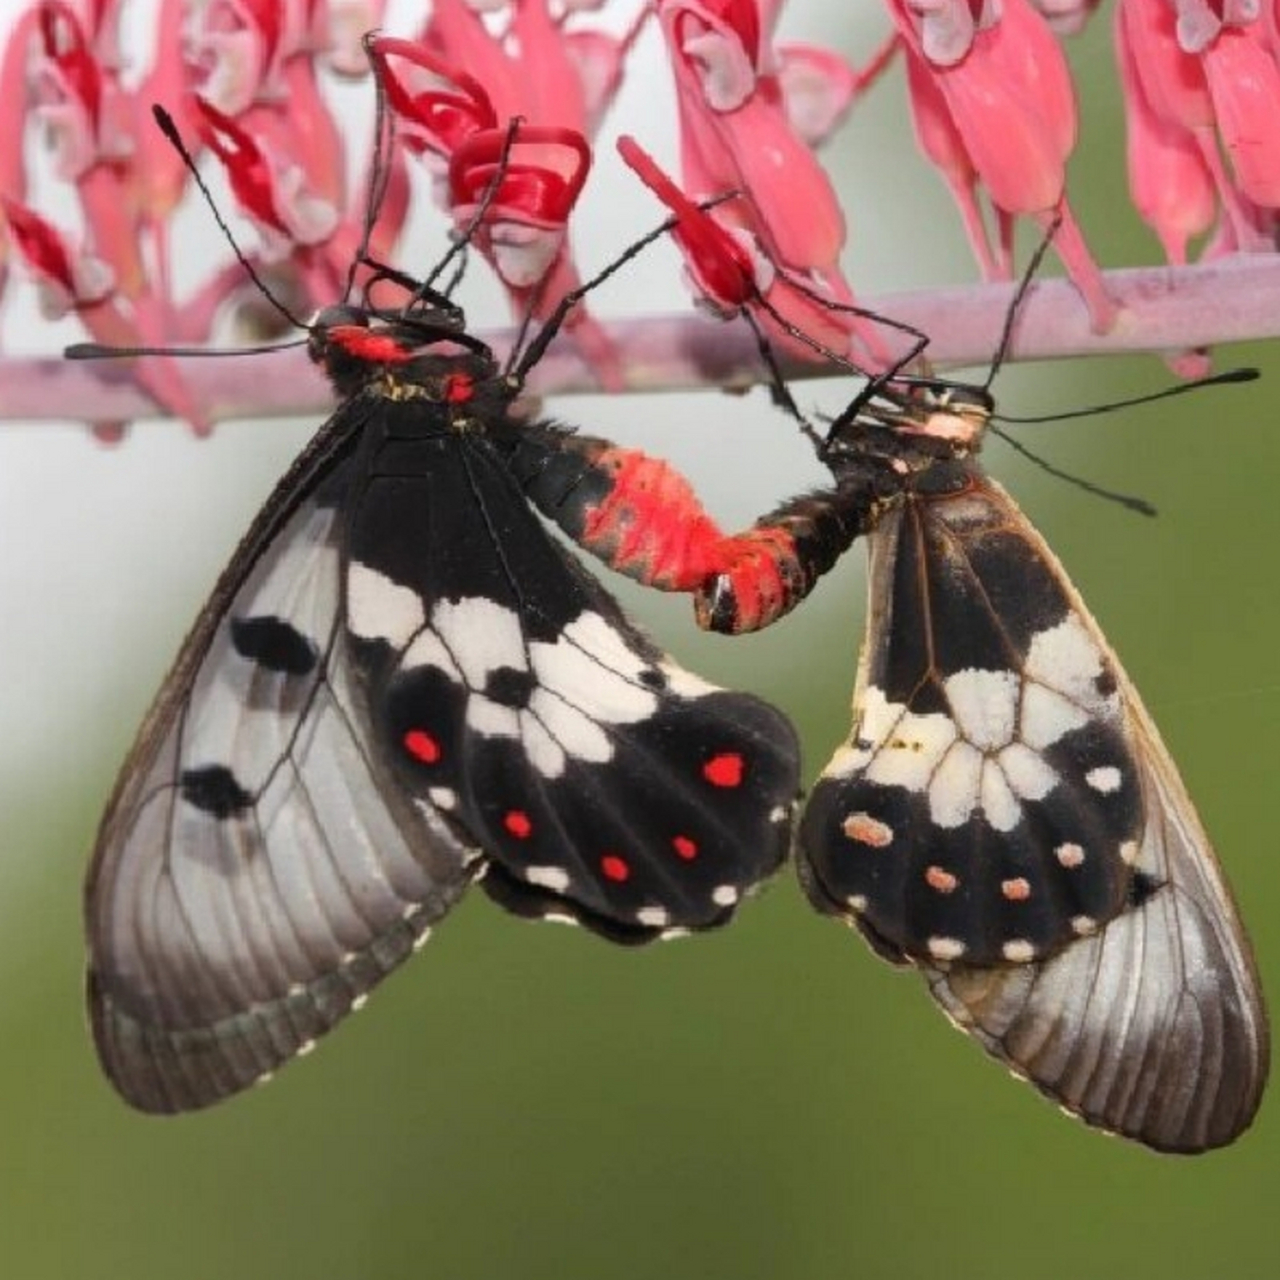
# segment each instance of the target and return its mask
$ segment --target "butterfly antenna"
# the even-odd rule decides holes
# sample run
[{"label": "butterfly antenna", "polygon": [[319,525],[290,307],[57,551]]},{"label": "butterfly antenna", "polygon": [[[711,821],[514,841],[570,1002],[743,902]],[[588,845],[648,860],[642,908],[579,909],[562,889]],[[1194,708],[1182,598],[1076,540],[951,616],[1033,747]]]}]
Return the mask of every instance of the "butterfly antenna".
[{"label": "butterfly antenna", "polygon": [[[152,113],[154,120],[187,169],[210,210],[215,221],[231,248],[237,261],[262,295],[291,326],[298,329],[307,329],[307,325],[296,316],[271,290],[242,250],[220,212],[217,204],[199,170],[197,163],[183,140],[171,115],[160,104],[153,104]],[[81,346],[91,346],[94,344],[77,344]]]},{"label": "butterfly antenna", "polygon": [[983,389],[989,391],[996,376],[1006,359],[1012,344],[1013,334],[1023,302],[1062,223],[1062,214],[1060,209],[1055,215],[1030,260],[1019,282],[1006,313],[1001,333]]},{"label": "butterfly antenna", "polygon": [[[564,324],[569,314],[583,298],[602,284],[651,244],[673,229],[677,224],[677,219],[673,216],[631,244],[620,254],[586,282],[564,294],[508,375],[519,385],[523,383],[529,372],[539,361]],[[512,360],[519,351],[532,316],[532,308],[527,313],[517,342],[513,349]],[[719,197],[715,203],[732,197]]]},{"label": "butterfly antenna", "polygon": [[[435,287],[435,282],[452,262],[461,256],[465,259],[466,250],[488,214],[506,174],[511,154],[524,118],[518,115],[510,118],[494,173],[486,185],[475,211],[455,239],[447,252],[436,265],[420,287],[418,300],[434,292],[442,292]],[[461,271],[455,271],[445,296],[456,286],[461,277]]]},{"label": "butterfly antenna", "polygon": [[1004,423],[1021,425],[1057,422],[1091,416],[1119,409],[1143,405],[1200,390],[1210,386],[1251,382],[1260,378],[1260,371],[1252,367],[1243,367],[1226,371],[1200,379],[1171,386],[1149,394],[1065,412],[1038,416],[1013,416],[996,413],[993,418]]},{"label": "butterfly antenna", "polygon": [[[385,86],[378,72],[378,65],[371,44],[377,33],[368,31],[362,38],[362,45],[372,70],[375,89],[375,108],[373,142],[365,194],[363,223],[360,246],[349,267],[342,297],[349,298],[354,290],[356,274],[361,266],[370,266],[377,274],[381,267],[368,255],[374,228],[385,198],[391,174],[391,160],[395,123],[388,108]],[[417,290],[418,282],[413,280],[410,291]]]},{"label": "butterfly antenna", "polygon": [[1056,467],[1005,432],[993,424],[989,429],[1015,451],[1046,473],[1092,495],[1114,503],[1132,512],[1150,517],[1158,515],[1157,508],[1145,499],[1105,488],[1077,475]]}]

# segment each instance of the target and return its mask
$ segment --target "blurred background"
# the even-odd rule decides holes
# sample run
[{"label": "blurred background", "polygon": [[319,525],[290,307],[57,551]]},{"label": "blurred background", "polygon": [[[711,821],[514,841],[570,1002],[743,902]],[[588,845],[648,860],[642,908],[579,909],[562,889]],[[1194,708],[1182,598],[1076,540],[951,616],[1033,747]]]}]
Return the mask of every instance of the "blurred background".
[{"label": "blurred background", "polygon": [[[1273,1276],[1280,1274],[1280,1223],[1271,1205],[1280,1158],[1280,1102],[1266,1101],[1254,1129],[1232,1149],[1194,1159],[1159,1158],[1068,1120],[947,1026],[916,977],[886,968],[854,936],[808,909],[788,871],[723,933],[631,952],[576,931],[508,919],[477,893],[351,1023],[274,1083],[204,1114],[161,1121],[129,1112],[100,1076],[81,1010],[80,880],[101,809],[134,731],[183,634],[250,517],[316,423],[235,422],[199,443],[179,423],[141,423],[121,448],[102,450],[75,424],[0,427],[0,1275],[28,1280],[265,1277],[703,1278],[829,1280],[846,1277]],[[1275,343],[1221,350],[1218,365],[1257,364],[1264,380],[1109,416],[1020,430],[1019,437],[1062,467],[1154,502],[1160,518],[1148,521],[1047,478],[994,441],[986,459],[1060,555],[1144,694],[1214,837],[1255,943],[1265,985],[1280,1000],[1280,839],[1269,823],[1280,755],[1279,576],[1280,364]],[[728,641],[696,634],[686,604],[614,583],[625,604],[691,668],[769,697],[796,717],[811,779],[844,734],[863,617],[863,556],[855,551],[796,615],[762,636]],[[825,153],[850,215],[850,276],[863,295],[974,278],[949,197],[914,149],[899,70],[879,86]],[[720,519],[737,526],[822,476],[789,422],[755,395],[581,398],[548,406],[569,422],[665,456],[690,475]],[[1158,251],[1126,200],[1119,96],[1105,19],[1071,47],[1084,120],[1070,191],[1085,232],[1104,266],[1156,263]],[[1010,413],[1044,413],[1155,390],[1171,380],[1156,358],[1009,367],[996,388]],[[588,265],[602,263],[657,219],[605,155],[577,227]],[[610,126],[629,128],[664,161],[675,160],[663,69],[650,32]],[[789,6],[783,30],[865,59],[888,25],[869,4],[855,23],[813,0]],[[603,316],[684,306],[675,256],[662,247],[594,303]],[[838,410],[849,391],[835,383],[797,389],[805,408]],[[504,323],[497,297],[482,288],[469,310],[477,328]],[[187,222],[196,259],[211,235],[200,211]]]}]

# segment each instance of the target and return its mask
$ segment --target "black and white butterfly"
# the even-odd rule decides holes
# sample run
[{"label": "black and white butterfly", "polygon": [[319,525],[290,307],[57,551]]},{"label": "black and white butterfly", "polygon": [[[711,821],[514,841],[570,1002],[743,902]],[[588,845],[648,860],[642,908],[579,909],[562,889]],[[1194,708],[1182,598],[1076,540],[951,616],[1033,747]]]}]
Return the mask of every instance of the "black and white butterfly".
[{"label": "black and white butterfly", "polygon": [[581,500],[559,461],[567,432],[511,413],[524,373],[505,374],[447,298],[424,291],[406,309],[332,308],[311,327],[310,352],[328,374],[342,402],[267,501],[186,640],[119,778],[100,830],[86,887],[89,1009],[100,1058],[115,1087],[133,1106],[160,1113],[203,1107],[264,1078],[363,1003],[370,989],[420,945],[474,881],[516,915],[576,922],[627,944],[717,926],[786,857],[798,784],[798,745],[788,720],[761,700],[713,687],[676,665],[623,616],[613,599],[548,535],[530,500],[561,516]]},{"label": "black and white butterfly", "polygon": [[1268,1069],[1269,1031],[1251,950],[1213,851],[1165,746],[1129,679],[1050,548],[975,458],[994,405],[986,389],[938,379],[876,381],[833,425],[822,452],[836,485],[785,504],[736,540],[730,568],[707,583],[696,603],[702,625],[729,632],[764,626],[794,606],[859,534],[867,536],[870,559],[868,622],[855,688],[853,729],[814,787],[799,829],[798,868],[808,897],[819,910],[854,924],[882,957],[921,969],[933,996],[958,1026],[1065,1108],[1089,1122],[1164,1151],[1193,1152],[1229,1143],[1249,1125],[1260,1102]]}]

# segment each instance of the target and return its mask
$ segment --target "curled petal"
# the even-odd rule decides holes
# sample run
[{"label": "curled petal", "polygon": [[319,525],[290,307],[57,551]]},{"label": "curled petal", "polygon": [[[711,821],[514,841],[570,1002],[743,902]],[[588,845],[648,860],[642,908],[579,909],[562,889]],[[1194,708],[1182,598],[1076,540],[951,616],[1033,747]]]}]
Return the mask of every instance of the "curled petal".
[{"label": "curled petal", "polygon": [[513,288],[528,288],[544,276],[561,248],[568,220],[590,170],[591,151],[583,136],[571,130],[553,127],[522,126],[512,141],[507,130],[488,130],[471,135],[452,156],[449,168],[449,202],[456,223],[471,224],[483,201],[489,201],[477,241],[504,281]]},{"label": "curled petal", "polygon": [[332,0],[326,15],[325,37],[323,44],[325,64],[336,74],[347,79],[361,79],[370,71],[370,65],[364,42],[365,33],[378,30],[382,25],[387,0]]},{"label": "curled petal", "polygon": [[778,78],[789,122],[801,139],[810,146],[820,145],[839,126],[860,90],[860,78],[846,60],[833,51],[813,46],[795,44],[780,47],[777,51],[779,66]]},{"label": "curled petal", "polygon": [[186,32],[187,61],[192,71],[195,91],[227,115],[239,116],[256,103],[281,100],[286,94],[279,74],[285,51],[285,7],[276,0],[213,0],[198,11],[198,15]]},{"label": "curled petal", "polygon": [[264,247],[271,257],[285,256],[297,245],[315,245],[331,236],[340,218],[332,204],[314,197],[306,188],[305,177],[298,166],[279,162],[235,122],[199,97],[191,95],[192,114],[202,140],[224,164],[233,193],[243,211],[254,220],[264,236]]},{"label": "curled petal", "polygon": [[72,246],[55,227],[25,206],[6,198],[0,197],[11,240],[27,269],[38,285],[42,311],[48,318],[56,318],[77,307],[91,305],[104,300],[114,292],[115,277],[109,266],[100,259]]},{"label": "curled petal", "polygon": [[99,160],[114,160],[131,154],[132,146],[128,135],[119,127],[117,94],[107,81],[76,15],[66,4],[50,1],[38,10],[42,55],[35,68],[31,90],[36,112],[46,125],[57,149],[57,169],[61,177],[77,181]]},{"label": "curled petal", "polygon": [[725,314],[733,314],[761,292],[756,276],[758,260],[729,230],[684,194],[632,137],[624,135],[618,139],[617,148],[624,161],[676,217],[672,236],[683,252],[690,275],[698,290],[707,301]]},{"label": "curled petal", "polygon": [[380,36],[371,43],[371,55],[391,108],[405,127],[405,144],[418,154],[427,151],[447,159],[473,134],[497,127],[496,113],[484,86],[417,42]]},{"label": "curled petal", "polygon": [[999,16],[998,0],[983,0],[975,16],[968,0],[905,0],[905,7],[913,16],[916,29],[919,34],[919,50],[928,62],[939,67],[951,66],[961,61],[969,52],[977,32],[991,26]]},{"label": "curled petal", "polygon": [[704,3],[692,3],[688,0],[660,0],[659,10],[671,49],[698,83],[703,100],[712,111],[725,112],[736,110],[754,94],[757,81],[761,36],[756,0],[708,0]]},{"label": "curled petal", "polygon": [[1083,30],[1094,10],[1098,7],[1100,0],[1034,0],[1036,7],[1045,18],[1051,30],[1060,37],[1075,35]]},{"label": "curled petal", "polygon": [[511,141],[507,130],[490,130],[471,135],[451,159],[449,173],[451,200],[456,216],[478,204],[496,178],[498,186],[490,198],[489,214],[492,221],[506,220],[546,228],[565,225],[591,169],[591,149],[581,134],[565,128],[522,125]]}]

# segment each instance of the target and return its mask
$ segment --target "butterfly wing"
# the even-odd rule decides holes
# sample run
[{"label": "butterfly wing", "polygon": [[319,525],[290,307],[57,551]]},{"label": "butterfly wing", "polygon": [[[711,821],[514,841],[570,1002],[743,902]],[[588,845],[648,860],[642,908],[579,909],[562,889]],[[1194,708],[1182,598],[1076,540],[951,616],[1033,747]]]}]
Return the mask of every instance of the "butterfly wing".
[{"label": "butterfly wing", "polygon": [[1170,759],[1129,680],[1051,551],[1004,492],[978,472],[960,496],[910,499],[872,534],[871,610],[855,700],[855,729],[815,787],[801,830],[801,875],[815,906],[855,922],[882,955],[921,966],[940,1005],[992,1053],[1082,1118],[1164,1150],[1196,1150],[1228,1142],[1248,1124],[1258,1105],[1269,1057],[1266,1019],[1248,944],[1205,835]]},{"label": "butterfly wing", "polygon": [[1149,816],[1135,868],[1143,883],[1138,902],[1093,936],[1076,941],[1042,963],[982,970],[956,964],[947,970],[925,967],[931,993],[953,1020],[1014,1071],[1087,1122],[1167,1152],[1196,1152],[1230,1143],[1250,1124],[1261,1100],[1269,1063],[1269,1034],[1256,971],[1244,932],[1208,841],[1169,756],[1131,688],[1125,690],[1138,732],[1143,789]]},{"label": "butterfly wing", "polygon": [[[757,698],[714,688],[681,669],[626,620],[611,597],[548,536],[501,457],[482,439],[446,442],[429,465],[406,466],[379,481],[352,532],[349,599],[356,665],[406,788],[458,818],[487,854],[485,888],[515,914],[571,920],[624,943],[725,923],[742,897],[775,870],[789,849],[791,813],[798,790],[798,744],[787,719]],[[411,549],[426,546],[457,549],[425,558]]]},{"label": "butterfly wing", "polygon": [[129,1103],[161,1113],[205,1106],[264,1077],[360,1005],[369,989],[425,940],[430,926],[454,905],[478,870],[472,842],[450,818],[400,792],[389,778],[346,658],[339,597],[343,506],[349,499],[353,448],[367,404],[341,409],[278,487],[225,572],[146,721],[103,821],[86,886],[89,1008],[98,1051],[107,1074]]}]

